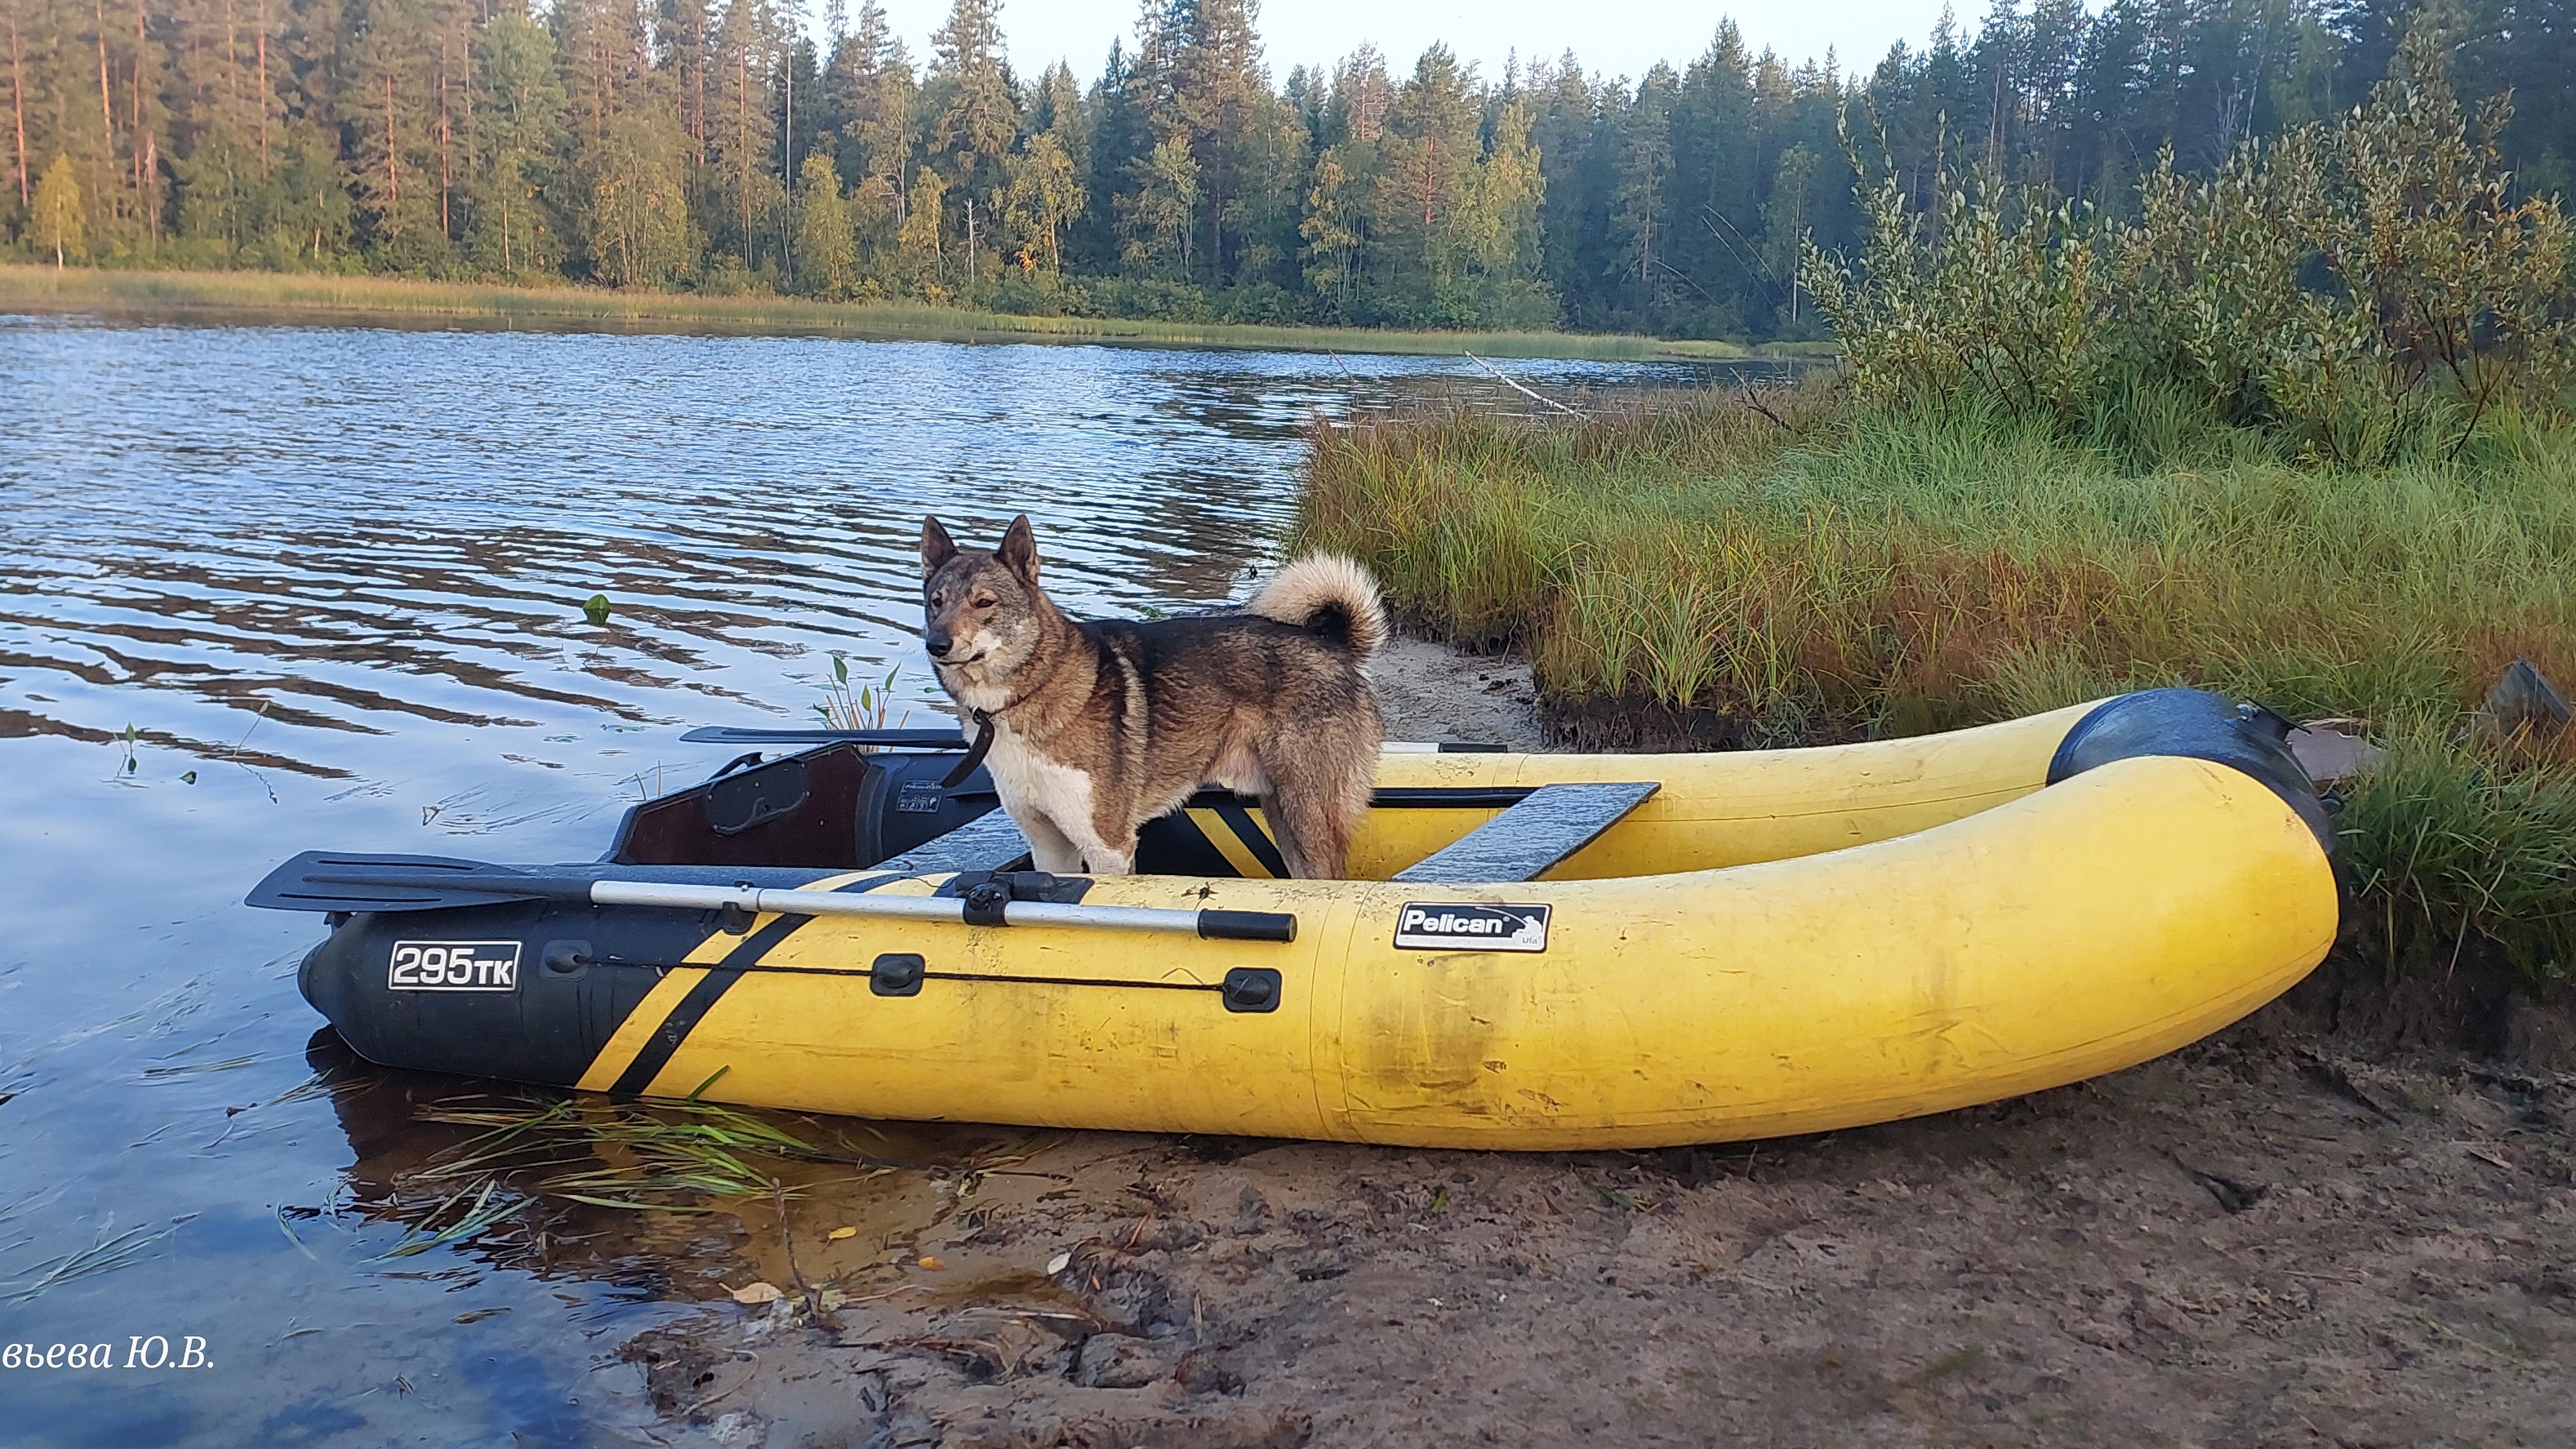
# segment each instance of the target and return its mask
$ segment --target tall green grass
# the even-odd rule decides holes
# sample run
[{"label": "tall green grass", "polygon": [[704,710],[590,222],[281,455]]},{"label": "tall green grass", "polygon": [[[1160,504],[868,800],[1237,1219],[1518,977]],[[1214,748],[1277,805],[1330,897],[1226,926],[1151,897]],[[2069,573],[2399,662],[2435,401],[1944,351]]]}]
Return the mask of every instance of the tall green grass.
[{"label": "tall green grass", "polygon": [[1794,724],[1790,734],[1901,732],[2027,712],[2115,688],[2180,681],[2262,695],[2287,712],[2379,718],[2472,708],[2498,671],[2517,656],[2576,681],[2576,436],[2554,431],[2495,439],[2459,464],[2433,458],[2383,470],[2321,473],[2287,466],[2253,436],[2212,428],[2152,465],[2060,441],[2048,428],[1964,406],[1947,416],[1840,408],[1821,392],[1775,402],[1788,427],[1721,396],[1651,400],[1619,415],[1536,425],[1463,412],[1315,428],[1301,528],[1307,542],[1354,552],[1377,570],[1400,614],[1444,638],[1523,641],[1551,700],[1636,700]]},{"label": "tall green grass", "polygon": [[2512,751],[2471,743],[2463,721],[2504,666],[2522,656],[2559,681],[2576,681],[2576,433],[2517,424],[2487,428],[2456,461],[2435,454],[2377,470],[2294,467],[2264,436],[2186,414],[2073,444],[2059,428],[1960,398],[1943,413],[1855,406],[1825,387],[1765,398],[1767,413],[1720,394],[1652,397],[1611,415],[1535,423],[1460,412],[1313,427],[1301,541],[1353,553],[1376,571],[1399,615],[1433,636],[1526,649],[1545,701],[1561,706],[1654,705],[1729,716],[1751,740],[1782,744],[1950,729],[2156,684],[2192,684],[2259,699],[2295,717],[2359,717],[2394,750],[2389,767],[2359,787],[2345,816],[2360,882],[2381,916],[2380,946],[2411,957],[2473,940],[2501,946],[2537,981],[2576,959],[2576,766],[2576,747],[2523,740]]}]

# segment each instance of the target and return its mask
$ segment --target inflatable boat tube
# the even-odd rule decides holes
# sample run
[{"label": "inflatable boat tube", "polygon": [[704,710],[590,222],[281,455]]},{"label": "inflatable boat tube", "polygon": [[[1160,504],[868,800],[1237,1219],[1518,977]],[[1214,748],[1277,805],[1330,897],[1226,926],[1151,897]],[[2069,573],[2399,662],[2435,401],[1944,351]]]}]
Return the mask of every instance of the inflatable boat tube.
[{"label": "inflatable boat tube", "polygon": [[358,1053],[379,1063],[605,1091],[895,1118],[1509,1149],[1636,1148],[1817,1132],[1984,1103],[2122,1068],[2189,1043],[2270,1001],[2320,962],[2336,933],[2340,899],[2331,822],[2267,713],[2192,690],[2157,690],[1952,734],[1814,749],[1671,756],[1389,752],[1348,881],[1275,880],[1277,849],[1250,803],[1208,795],[1148,832],[1139,876],[1090,879],[1010,870],[1022,845],[979,779],[941,786],[958,755],[823,748],[741,771],[629,817],[608,860],[525,873],[447,861],[480,895],[366,883],[420,879],[373,857],[300,856],[253,893],[252,904],[332,911],[336,929],[302,964],[301,989]]}]

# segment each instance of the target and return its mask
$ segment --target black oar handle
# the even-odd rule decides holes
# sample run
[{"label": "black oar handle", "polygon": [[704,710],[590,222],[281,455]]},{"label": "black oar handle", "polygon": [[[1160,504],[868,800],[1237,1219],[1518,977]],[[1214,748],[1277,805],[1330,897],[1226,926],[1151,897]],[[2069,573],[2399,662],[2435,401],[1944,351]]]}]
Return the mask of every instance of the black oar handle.
[{"label": "black oar handle", "polygon": [[1204,939],[1234,940],[1279,943],[1293,942],[1296,935],[1296,917],[1286,913],[1208,909],[1202,909],[1198,914],[1198,935]]}]

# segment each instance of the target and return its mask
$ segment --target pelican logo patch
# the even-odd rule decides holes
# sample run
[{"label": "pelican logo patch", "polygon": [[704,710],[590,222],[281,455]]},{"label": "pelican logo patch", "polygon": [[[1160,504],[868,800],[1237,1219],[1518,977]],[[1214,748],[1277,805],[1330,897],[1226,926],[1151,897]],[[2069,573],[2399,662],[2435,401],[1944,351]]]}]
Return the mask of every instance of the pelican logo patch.
[{"label": "pelican logo patch", "polygon": [[389,990],[477,991],[504,992],[516,990],[522,943],[513,939],[488,941],[426,942],[400,941],[393,946],[388,979]]},{"label": "pelican logo patch", "polygon": [[1401,909],[1393,944],[1404,949],[1457,951],[1462,950],[1541,952],[1546,950],[1551,907],[1544,904],[1510,904],[1406,903]]}]

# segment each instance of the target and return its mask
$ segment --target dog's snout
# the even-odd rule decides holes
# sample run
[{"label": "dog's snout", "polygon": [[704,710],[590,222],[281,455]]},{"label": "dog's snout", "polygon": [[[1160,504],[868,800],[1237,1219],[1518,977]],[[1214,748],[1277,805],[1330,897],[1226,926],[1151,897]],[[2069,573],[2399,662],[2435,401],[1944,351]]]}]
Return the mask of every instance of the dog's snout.
[{"label": "dog's snout", "polygon": [[953,638],[948,630],[932,627],[925,632],[924,641],[927,652],[934,658],[943,658],[952,650]]}]

